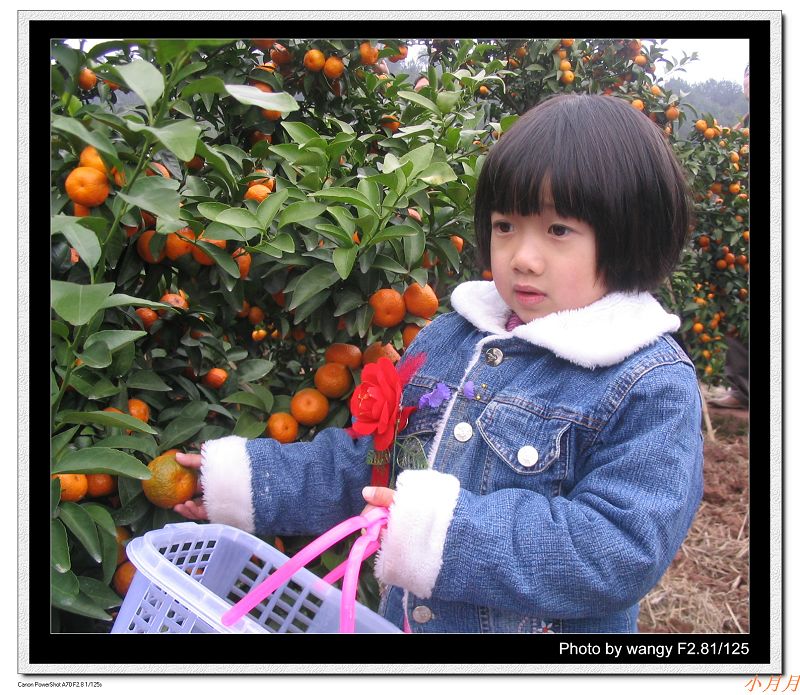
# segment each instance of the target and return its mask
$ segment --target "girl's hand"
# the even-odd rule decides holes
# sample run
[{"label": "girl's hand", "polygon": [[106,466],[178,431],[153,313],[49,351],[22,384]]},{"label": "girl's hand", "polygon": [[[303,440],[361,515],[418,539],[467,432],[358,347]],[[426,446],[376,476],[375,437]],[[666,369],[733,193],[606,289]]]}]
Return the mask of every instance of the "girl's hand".
[{"label": "girl's hand", "polygon": [[362,491],[362,496],[368,503],[361,513],[362,515],[375,508],[382,507],[390,507],[393,502],[394,494],[395,490],[385,487],[365,487]]},{"label": "girl's hand", "polygon": [[[198,479],[197,492],[198,498],[173,506],[173,510],[190,520],[197,521],[208,520],[208,513],[202,501],[202,489],[199,477]],[[188,454],[177,452],[176,459],[180,464],[189,468],[200,469],[202,461],[200,454]]]}]

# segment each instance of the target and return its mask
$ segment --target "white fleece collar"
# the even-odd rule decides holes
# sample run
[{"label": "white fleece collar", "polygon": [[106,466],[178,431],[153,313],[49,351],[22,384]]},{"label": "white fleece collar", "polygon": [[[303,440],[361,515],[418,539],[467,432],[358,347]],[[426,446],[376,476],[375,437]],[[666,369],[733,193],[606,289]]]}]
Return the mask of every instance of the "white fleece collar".
[{"label": "white fleece collar", "polygon": [[464,282],[452,292],[451,301],[453,308],[480,331],[506,338],[516,337],[551,351],[556,355],[580,366],[590,368],[608,366],[619,362],[640,349],[655,342],[662,334],[677,331],[680,325],[680,318],[666,312],[654,297],[647,293],[611,293],[584,308],[553,313],[519,326],[509,333],[505,327],[510,311],[491,281]]}]

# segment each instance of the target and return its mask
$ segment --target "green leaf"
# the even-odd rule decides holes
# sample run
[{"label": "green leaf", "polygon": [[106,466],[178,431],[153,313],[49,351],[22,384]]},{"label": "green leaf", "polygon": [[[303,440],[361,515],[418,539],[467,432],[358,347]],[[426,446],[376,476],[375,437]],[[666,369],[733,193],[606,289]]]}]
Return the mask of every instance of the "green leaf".
[{"label": "green leaf", "polygon": [[122,306],[141,306],[159,309],[165,307],[162,303],[123,294],[113,294],[103,303],[102,308],[104,309]]},{"label": "green leaf", "polygon": [[312,297],[323,290],[328,288],[340,279],[339,273],[334,266],[326,264],[320,264],[313,267],[301,276],[296,285],[292,295],[291,300],[286,309],[288,311],[295,309]]},{"label": "green leaf", "polygon": [[249,105],[257,106],[263,109],[279,111],[285,114],[299,109],[299,105],[292,96],[284,92],[264,92],[255,87],[247,85],[240,85],[226,84],[225,88],[228,94],[241,103]]},{"label": "green leaf", "polygon": [[281,124],[283,129],[290,137],[293,141],[299,144],[304,144],[314,139],[321,138],[320,134],[305,124],[300,122],[296,122],[286,121]]},{"label": "green leaf", "polygon": [[332,188],[334,187],[315,192],[309,194],[309,196],[326,198],[353,204],[362,207],[366,208],[371,211],[377,213],[375,205],[363,194],[356,190],[349,188]]},{"label": "green leaf", "polygon": [[435,148],[432,142],[428,144],[418,147],[410,151],[401,157],[400,162],[403,166],[408,162],[412,162],[413,166],[412,170],[406,174],[408,179],[411,182],[418,174],[426,169],[430,165]]},{"label": "green leaf", "polygon": [[311,202],[298,202],[288,205],[281,213],[278,224],[278,229],[291,224],[307,221],[315,218],[322,214],[328,207],[323,204]]},{"label": "green leaf", "polygon": [[78,120],[57,115],[53,117],[51,124],[54,130],[72,135],[89,145],[93,146],[102,154],[107,156],[113,166],[121,167],[122,165],[115,147],[111,140],[102,132],[89,130]]},{"label": "green leaf", "polygon": [[380,242],[387,241],[393,239],[418,235],[419,230],[411,225],[401,224],[397,225],[391,225],[384,228],[371,237],[365,247],[374,245]]},{"label": "green leaf", "polygon": [[233,431],[234,435],[243,437],[247,439],[253,439],[262,435],[265,430],[265,423],[259,420],[249,411],[243,411],[239,417]]},{"label": "green leaf", "polygon": [[427,183],[431,185],[440,185],[447,182],[459,179],[449,165],[443,162],[434,162],[419,174],[419,178]]},{"label": "green leaf", "polygon": [[88,411],[90,412],[66,410],[59,412],[56,416],[56,421],[61,423],[72,424],[92,424],[129,429],[150,434],[157,434],[157,431],[142,421],[128,414],[103,411]]},{"label": "green leaf", "polygon": [[186,120],[175,121],[165,126],[156,128],[131,122],[129,126],[133,132],[145,131],[150,133],[169,150],[175,154],[181,161],[189,161],[195,156],[196,146],[201,133],[201,127],[192,121]]},{"label": "green leaf", "polygon": [[113,519],[106,506],[96,503],[89,502],[82,505],[83,509],[90,515],[95,522],[100,532],[105,532],[115,538],[116,533],[115,524]]},{"label": "green leaf", "polygon": [[137,459],[131,455],[117,449],[103,446],[97,446],[70,451],[61,458],[59,462],[52,467],[52,473],[104,473],[123,476],[142,480],[149,479],[151,475],[148,469]]},{"label": "green leaf", "polygon": [[[91,618],[100,620],[111,621],[112,617],[104,611],[102,607],[97,605],[91,598],[80,592],[73,594],[65,590],[65,586],[63,581],[60,582],[51,580],[51,599],[52,605],[64,611]],[[63,577],[67,575],[59,575]],[[71,576],[75,580],[74,575]]]},{"label": "green leaf", "polygon": [[163,94],[165,85],[161,72],[153,65],[145,60],[135,60],[130,63],[116,66],[117,71],[127,86],[140,97],[150,110]]},{"label": "green leaf", "polygon": [[274,367],[274,363],[270,361],[262,359],[250,359],[239,363],[236,373],[236,377],[239,382],[257,381],[267,375]]},{"label": "green leaf", "polygon": [[76,357],[82,360],[85,365],[92,368],[104,368],[110,365],[112,360],[111,352],[106,345],[100,343],[87,347],[81,352],[76,353]]},{"label": "green leaf", "polygon": [[99,343],[105,344],[109,350],[113,352],[138,339],[147,335],[146,331],[120,330],[108,330],[104,331],[100,331],[89,336],[85,341],[84,348],[88,348]]},{"label": "green leaf", "polygon": [[77,75],[79,64],[79,53],[74,49],[66,45],[59,43],[53,43],[51,46],[51,56],[66,69],[70,75]]},{"label": "green leaf", "polygon": [[132,185],[128,191],[120,191],[117,195],[130,204],[150,212],[159,218],[171,221],[179,221],[180,217],[179,197],[177,191],[179,182],[159,176],[140,176]]},{"label": "green leaf", "polygon": [[270,390],[266,387],[260,384],[255,383],[250,385],[250,387],[254,393],[259,397],[263,405],[264,412],[272,412],[275,399]]},{"label": "green leaf", "polygon": [[75,598],[78,596],[80,588],[77,578],[73,572],[69,570],[61,573],[51,567],[51,571],[50,575],[52,594],[58,592],[66,597]]},{"label": "green leaf", "polygon": [[215,76],[205,76],[187,84],[180,92],[180,97],[187,98],[199,93],[210,94],[228,94],[223,80]]},{"label": "green leaf", "polygon": [[198,204],[197,209],[198,213],[212,221],[215,221],[218,215],[227,210],[231,209],[231,206],[223,203],[215,202],[205,202]]},{"label": "green leaf", "polygon": [[81,576],[78,580],[80,587],[81,595],[85,596],[97,606],[101,606],[106,609],[110,609],[120,605],[123,599],[104,583],[94,578]]},{"label": "green leaf", "polygon": [[162,453],[167,450],[187,443],[206,423],[202,420],[198,420],[193,418],[179,417],[169,423],[164,429],[158,451]]},{"label": "green leaf", "polygon": [[231,194],[237,190],[238,185],[237,180],[232,171],[228,160],[223,156],[218,153],[216,149],[209,146],[201,139],[197,143],[196,153],[203,157],[208,165],[213,168],[221,174]]},{"label": "green leaf", "polygon": [[256,216],[259,222],[258,226],[262,229],[268,229],[279,210],[288,197],[289,193],[288,189],[283,189],[273,193],[260,203],[256,212]]},{"label": "green leaf", "polygon": [[77,326],[86,324],[101,308],[104,302],[113,291],[115,286],[113,282],[94,285],[80,285],[80,284],[52,280],[51,285],[51,307],[58,315],[71,324]]},{"label": "green leaf", "polygon": [[269,412],[269,409],[265,408],[261,398],[254,393],[244,391],[240,391],[222,399],[222,402],[240,404],[249,406],[265,412]]},{"label": "green leaf", "polygon": [[245,208],[230,208],[220,212],[216,217],[216,222],[234,227],[244,228],[261,227],[260,220],[255,215]]},{"label": "green leaf", "polygon": [[333,251],[333,262],[340,277],[344,280],[350,275],[356,259],[359,248],[354,245],[349,247],[344,247],[338,248]]},{"label": "green leaf", "polygon": [[211,256],[217,265],[218,265],[230,275],[236,278],[240,277],[239,267],[228,252],[220,248],[201,239],[197,241],[197,246],[210,256]]},{"label": "green leaf", "polygon": [[127,388],[145,390],[166,392],[173,391],[172,387],[165,383],[161,377],[156,372],[145,369],[141,369],[130,374],[127,379]]},{"label": "green leaf", "polygon": [[51,565],[58,573],[64,573],[70,570],[71,566],[71,560],[69,551],[67,533],[63,523],[57,519],[51,519],[51,545],[50,549],[51,561]]},{"label": "green leaf", "polygon": [[441,115],[441,112],[437,105],[429,99],[413,91],[400,91],[396,94],[399,97],[415,103],[437,115]]},{"label": "green leaf", "polygon": [[384,255],[378,254],[372,264],[372,267],[403,275],[408,273],[408,269],[401,265],[396,260]]},{"label": "green leaf", "polygon": [[52,459],[56,460],[63,450],[69,443],[79,428],[79,426],[74,427],[51,437],[51,441],[50,450]]},{"label": "green leaf", "polygon": [[91,516],[79,505],[73,502],[62,502],[59,511],[59,517],[83,546],[92,558],[99,563],[102,559],[100,543],[96,526]]},{"label": "green leaf", "polygon": [[109,397],[119,393],[120,387],[111,382],[108,378],[95,372],[91,372],[83,373],[79,371],[74,371],[71,376],[70,385],[74,387],[80,394],[90,399],[100,399]]},{"label": "green leaf", "polygon": [[155,458],[158,453],[155,439],[151,436],[117,435],[119,436],[107,436],[101,440],[102,446],[109,448],[134,450],[142,452],[149,458]]}]

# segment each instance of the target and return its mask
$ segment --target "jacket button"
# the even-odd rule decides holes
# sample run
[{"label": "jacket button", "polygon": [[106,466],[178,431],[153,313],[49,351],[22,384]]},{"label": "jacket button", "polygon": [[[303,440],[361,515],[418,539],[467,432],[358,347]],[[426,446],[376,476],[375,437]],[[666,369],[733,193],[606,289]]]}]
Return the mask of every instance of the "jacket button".
[{"label": "jacket button", "polygon": [[498,366],[502,362],[504,357],[502,351],[498,348],[491,348],[486,351],[485,355],[486,361],[490,366]]},{"label": "jacket button", "polygon": [[537,463],[539,456],[537,449],[532,446],[524,446],[519,449],[517,456],[518,462],[525,467],[531,467]]},{"label": "jacket button", "polygon": [[426,623],[432,619],[433,615],[431,610],[429,607],[422,605],[415,607],[412,612],[412,618],[418,623]]},{"label": "jacket button", "polygon": [[454,428],[454,435],[457,440],[462,443],[468,441],[473,435],[473,429],[469,423],[465,422],[462,422],[457,424]]}]

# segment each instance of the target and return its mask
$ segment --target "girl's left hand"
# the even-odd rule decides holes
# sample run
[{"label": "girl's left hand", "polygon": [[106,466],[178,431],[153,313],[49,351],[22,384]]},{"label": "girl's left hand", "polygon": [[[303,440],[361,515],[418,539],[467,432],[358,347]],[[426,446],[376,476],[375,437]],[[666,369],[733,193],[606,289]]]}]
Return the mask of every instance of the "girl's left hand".
[{"label": "girl's left hand", "polygon": [[362,515],[375,508],[380,507],[390,507],[393,502],[395,490],[385,487],[365,487],[362,491],[362,496],[368,504],[361,512]]}]

